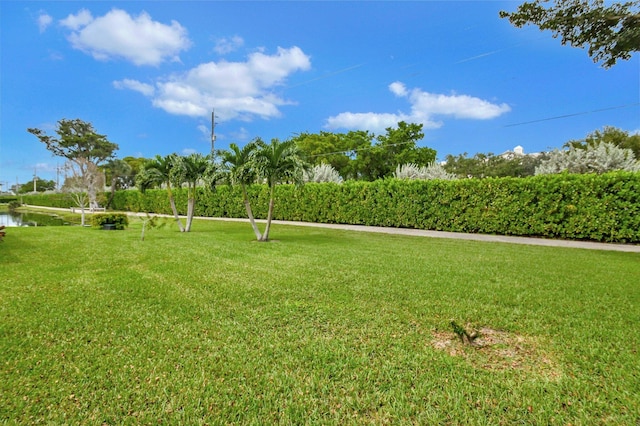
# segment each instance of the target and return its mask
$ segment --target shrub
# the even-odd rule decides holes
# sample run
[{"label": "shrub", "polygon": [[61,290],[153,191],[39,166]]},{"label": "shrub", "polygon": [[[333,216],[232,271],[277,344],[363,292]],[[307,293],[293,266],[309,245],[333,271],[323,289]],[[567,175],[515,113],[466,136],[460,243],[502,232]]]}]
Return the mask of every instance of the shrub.
[{"label": "shrub", "polygon": [[339,183],[342,182],[342,178],[337,170],[330,164],[323,163],[314,166],[309,170],[304,172],[304,182],[314,182],[318,183],[327,182]]},{"label": "shrub", "polygon": [[432,161],[428,166],[421,166],[411,163],[400,165],[398,165],[394,173],[394,177],[398,179],[415,179],[432,180],[436,179],[445,180],[452,180],[457,179],[456,175],[447,172],[441,164]]},{"label": "shrub", "polygon": [[630,171],[640,171],[640,162],[636,161],[633,151],[630,149],[624,149],[610,143],[601,142],[596,145],[590,145],[585,148],[570,147],[568,150],[555,150],[549,153],[549,158],[541,163],[535,170],[535,175],[560,173],[564,172],[575,173],[604,173],[617,170]]},{"label": "shrub", "polygon": [[120,230],[125,229],[128,224],[128,218],[126,214],[118,213],[103,213],[92,215],[91,220],[91,225],[96,228],[100,228],[104,225],[115,225],[115,229]]}]

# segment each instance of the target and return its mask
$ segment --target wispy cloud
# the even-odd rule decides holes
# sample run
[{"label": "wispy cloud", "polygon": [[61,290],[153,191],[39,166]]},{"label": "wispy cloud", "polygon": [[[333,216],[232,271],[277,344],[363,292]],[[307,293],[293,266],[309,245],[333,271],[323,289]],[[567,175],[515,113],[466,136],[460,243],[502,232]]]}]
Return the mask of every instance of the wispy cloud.
[{"label": "wispy cloud", "polygon": [[410,106],[410,111],[405,113],[344,112],[328,118],[324,127],[331,129],[343,128],[368,130],[376,132],[382,131],[386,128],[395,125],[400,121],[420,123],[426,128],[437,128],[442,126],[443,122],[437,118],[449,116],[458,119],[471,119],[482,120],[493,119],[511,110],[507,104],[495,104],[485,100],[467,95],[461,95],[453,94],[449,95],[428,93],[417,88],[409,90],[402,82],[394,82],[389,85],[389,89],[395,96],[408,99]]},{"label": "wispy cloud", "polygon": [[243,38],[239,36],[234,36],[230,38],[221,38],[216,40],[214,50],[217,54],[223,55],[234,51],[243,46],[244,42]]},{"label": "wispy cloud", "polygon": [[114,81],[113,86],[118,89],[128,89],[136,91],[146,96],[151,96],[155,93],[155,89],[153,85],[152,85],[129,79],[123,79],[125,80]]},{"label": "wispy cloud", "polygon": [[68,38],[74,48],[89,54],[98,60],[107,60],[121,58],[129,61],[137,65],[158,65],[166,60],[179,61],[178,54],[191,46],[186,29],[177,22],[172,20],[170,25],[154,21],[145,11],[137,16],[131,16],[125,11],[115,8],[103,16],[94,18],[89,10],[83,9],[76,14],[72,14],[60,21],[61,25],[72,31]]},{"label": "wispy cloud", "polygon": [[50,25],[53,21],[53,18],[45,12],[41,11],[38,16],[37,21],[40,33],[42,33],[46,31],[46,30]]}]

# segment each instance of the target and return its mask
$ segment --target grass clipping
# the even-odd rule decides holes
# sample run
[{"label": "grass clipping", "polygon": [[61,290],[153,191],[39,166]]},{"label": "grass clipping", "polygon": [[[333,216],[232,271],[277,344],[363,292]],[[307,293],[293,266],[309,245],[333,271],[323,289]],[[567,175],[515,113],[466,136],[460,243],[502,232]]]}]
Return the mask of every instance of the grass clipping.
[{"label": "grass clipping", "polygon": [[[542,376],[549,380],[558,380],[561,376],[561,371],[551,355],[545,352],[541,347],[541,343],[535,339],[504,331],[497,330],[487,327],[483,327],[476,331],[477,335],[472,341],[461,339],[455,332],[441,331],[434,331],[432,345],[435,349],[443,351],[454,357],[461,357],[475,367],[493,371],[516,370],[532,376]],[[465,329],[471,329],[469,325]]]}]

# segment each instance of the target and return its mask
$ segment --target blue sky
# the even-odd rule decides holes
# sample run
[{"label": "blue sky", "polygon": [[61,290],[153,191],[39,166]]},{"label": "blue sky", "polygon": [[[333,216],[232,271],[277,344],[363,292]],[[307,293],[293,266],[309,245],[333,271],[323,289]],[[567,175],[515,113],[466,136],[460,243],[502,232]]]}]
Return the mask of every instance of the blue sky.
[{"label": "blue sky", "polygon": [[425,136],[419,145],[434,148],[441,160],[448,154],[487,152],[500,153],[521,144],[528,153],[554,148],[609,124],[632,132],[640,130],[640,63],[638,55],[607,70],[592,62],[584,50],[568,47],[532,26],[519,30],[497,16],[500,10],[514,10],[519,2],[482,1],[366,2],[292,2],[144,1],[134,2],[56,1],[1,1],[0,6],[1,58],[0,67],[0,181],[4,187],[31,179],[36,168],[38,176],[55,180],[57,160],[26,128],[37,126],[53,136],[57,120],[78,118],[92,123],[97,131],[119,145],[118,158],[210,151],[210,110],[216,111],[216,148],[225,148],[232,142],[242,145],[256,137],[285,139],[302,132],[368,130],[378,135],[400,120],[423,123]]}]

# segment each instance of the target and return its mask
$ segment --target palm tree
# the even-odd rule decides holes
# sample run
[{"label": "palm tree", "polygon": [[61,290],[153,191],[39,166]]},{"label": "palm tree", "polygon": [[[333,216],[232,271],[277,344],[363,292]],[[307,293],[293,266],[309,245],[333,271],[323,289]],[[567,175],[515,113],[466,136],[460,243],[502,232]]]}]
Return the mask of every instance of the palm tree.
[{"label": "palm tree", "polygon": [[276,185],[283,182],[294,183],[302,183],[304,172],[307,167],[306,163],[302,159],[301,153],[294,140],[289,140],[281,142],[277,139],[272,139],[270,145],[261,140],[257,140],[257,149],[254,162],[258,176],[266,180],[269,187],[269,203],[266,228],[259,241],[268,241],[271,223],[273,215],[275,201],[274,198]]},{"label": "palm tree", "polygon": [[254,161],[257,148],[257,144],[258,140],[247,143],[243,148],[239,148],[235,143],[230,143],[229,150],[219,151],[221,158],[223,171],[225,172],[229,184],[235,185],[239,184],[242,190],[243,202],[250,222],[257,239],[261,240],[262,236],[258,228],[253,215],[247,192],[247,186],[255,182],[257,177],[254,167]]},{"label": "palm tree", "polygon": [[187,215],[185,232],[190,232],[195,210],[196,194],[196,185],[202,180],[209,169],[210,164],[208,158],[198,153],[194,153],[184,157],[180,156],[175,157],[175,164],[172,172],[176,182],[187,184]]},{"label": "palm tree", "polygon": [[153,185],[160,185],[165,184],[167,189],[168,196],[173,214],[181,232],[185,232],[185,229],[180,219],[177,211],[172,189],[172,181],[174,181],[175,172],[171,172],[179,160],[177,154],[171,154],[164,157],[158,155],[153,159],[149,160],[144,166],[143,173],[138,175],[138,183],[139,189],[143,192],[149,187]]}]

